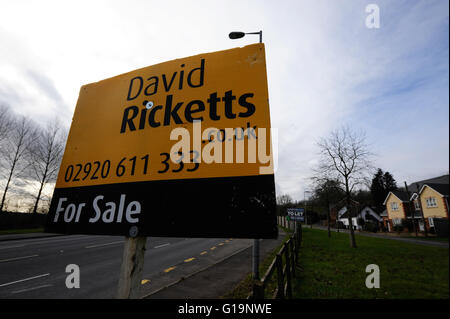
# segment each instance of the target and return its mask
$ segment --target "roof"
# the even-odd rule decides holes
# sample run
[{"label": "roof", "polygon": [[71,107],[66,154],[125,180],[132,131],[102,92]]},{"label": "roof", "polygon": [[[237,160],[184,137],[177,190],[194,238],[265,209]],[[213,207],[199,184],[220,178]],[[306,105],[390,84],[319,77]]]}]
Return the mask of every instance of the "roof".
[{"label": "roof", "polygon": [[420,191],[421,193],[425,185],[433,189],[439,193],[443,196],[449,196],[449,185],[447,184],[440,184],[426,183],[421,189]]},{"label": "roof", "polygon": [[412,184],[408,185],[408,190],[412,193],[417,192],[417,188],[416,184],[418,184],[418,188],[420,189],[422,188],[424,184],[430,185],[431,184],[444,184],[449,185],[450,181],[449,175],[447,174],[448,175],[444,175],[424,180],[411,183]]},{"label": "roof", "polygon": [[[360,217],[361,213],[366,209],[369,208],[371,212],[372,216],[375,215],[377,220],[381,220],[380,216],[374,207],[371,207],[370,205],[366,205],[360,208],[355,216],[355,211],[353,211],[352,217]],[[348,218],[348,211],[346,210],[338,219]],[[344,208],[346,208],[345,206]]]},{"label": "roof", "polygon": [[[347,211],[339,217],[339,219],[343,219],[348,218],[348,212]],[[353,216],[351,217],[355,217],[357,216]]]},{"label": "roof", "polygon": [[403,202],[407,202],[409,201],[409,197],[407,192],[406,191],[398,190],[391,190],[386,197],[385,201],[384,201],[383,205],[386,205],[387,199],[389,198],[390,194],[392,194],[398,198]]},{"label": "roof", "polygon": [[[346,199],[344,196],[344,198],[335,203],[330,206],[332,208],[336,208],[337,210],[341,210],[342,208],[346,206]],[[360,205],[360,203],[359,202],[352,199],[350,199],[350,202],[356,205]],[[338,208],[340,209],[337,209]]]},{"label": "roof", "polygon": [[392,193],[401,200],[405,202],[408,201],[409,201],[409,197],[407,192],[406,191],[398,190],[393,190]]},{"label": "roof", "polygon": [[382,211],[381,209],[376,207],[377,206],[372,206],[367,204],[363,206],[362,206],[360,210],[361,211],[365,209],[365,208],[369,208],[375,213],[378,215],[380,215]]}]

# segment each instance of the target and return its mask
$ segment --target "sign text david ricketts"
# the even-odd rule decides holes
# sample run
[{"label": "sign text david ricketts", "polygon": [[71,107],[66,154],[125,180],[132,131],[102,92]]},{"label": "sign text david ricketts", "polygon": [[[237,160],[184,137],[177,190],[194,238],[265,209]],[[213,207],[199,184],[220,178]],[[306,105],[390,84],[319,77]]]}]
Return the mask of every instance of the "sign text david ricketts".
[{"label": "sign text david ricketts", "polygon": [[[249,117],[255,113],[255,105],[250,102],[255,93],[249,92],[238,96],[234,95],[232,90],[228,90],[220,97],[218,92],[212,92],[207,96],[189,101],[175,101],[171,90],[181,90],[185,87],[196,88],[203,86],[205,77],[205,59],[200,59],[200,66],[189,71],[185,77],[185,64],[180,64],[180,70],[173,72],[173,74],[163,74],[159,76],[152,76],[145,80],[142,76],[138,76],[131,79],[128,91],[127,101],[135,101],[138,97],[151,98],[161,90],[166,94],[164,104],[153,106],[150,110],[137,105],[133,105],[126,108],[124,110],[120,131],[122,133],[129,131],[141,130],[147,128],[155,128],[162,125],[167,126],[176,124],[193,123],[194,120],[203,121],[206,116],[213,121],[220,121],[223,116],[229,119],[233,119],[238,116],[244,118]],[[142,104],[145,106],[149,103],[145,99]],[[241,107],[235,107],[237,103]]]}]

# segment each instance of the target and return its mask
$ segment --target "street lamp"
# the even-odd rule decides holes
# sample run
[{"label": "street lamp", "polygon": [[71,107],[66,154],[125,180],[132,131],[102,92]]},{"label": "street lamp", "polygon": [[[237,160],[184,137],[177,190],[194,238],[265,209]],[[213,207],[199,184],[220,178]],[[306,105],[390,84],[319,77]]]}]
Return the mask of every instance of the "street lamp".
[{"label": "street lamp", "polygon": [[[260,239],[254,239],[253,246],[252,254],[253,278],[255,279],[259,279],[259,256],[260,252],[259,243]],[[238,39],[243,37],[247,34],[259,34],[259,42],[262,43],[262,31],[245,33],[240,31],[229,32],[229,38],[233,40]]]},{"label": "street lamp", "polygon": [[247,34],[259,34],[259,42],[262,43],[262,31],[256,32],[252,32],[246,33],[239,31],[229,32],[229,38],[232,39],[238,39],[243,37]]}]

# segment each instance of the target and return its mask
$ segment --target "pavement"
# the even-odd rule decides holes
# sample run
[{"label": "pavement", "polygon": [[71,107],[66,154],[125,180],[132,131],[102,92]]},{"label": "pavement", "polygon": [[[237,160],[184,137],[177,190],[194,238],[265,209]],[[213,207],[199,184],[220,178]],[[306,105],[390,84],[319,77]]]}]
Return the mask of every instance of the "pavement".
[{"label": "pavement", "polygon": [[[234,288],[252,272],[252,244],[250,246],[239,251],[210,266],[149,294],[143,297],[146,299],[215,299],[223,296]],[[268,255],[282,243],[287,234],[281,229],[279,229],[279,235],[277,239],[271,239],[260,240],[260,260],[264,260]]]},{"label": "pavement", "polygon": [[[431,240],[424,240],[413,238],[398,237],[390,235],[383,233],[373,233],[369,232],[355,231],[355,235],[370,237],[381,238],[411,243],[428,246],[440,247],[449,248],[449,242],[443,242]],[[313,225],[313,229],[327,230],[327,226]],[[345,229],[340,229],[339,232],[344,233],[349,233],[349,230]],[[331,231],[337,232],[337,228],[331,228]],[[311,226],[309,225],[305,225],[302,227],[308,228]]]}]

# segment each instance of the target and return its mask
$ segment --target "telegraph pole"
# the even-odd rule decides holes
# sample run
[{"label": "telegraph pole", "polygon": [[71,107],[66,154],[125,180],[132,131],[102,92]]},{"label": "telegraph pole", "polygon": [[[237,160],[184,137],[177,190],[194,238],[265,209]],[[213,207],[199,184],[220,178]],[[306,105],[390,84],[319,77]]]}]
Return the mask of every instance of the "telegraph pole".
[{"label": "telegraph pole", "polygon": [[422,221],[424,225],[424,233],[425,237],[428,237],[428,233],[427,231],[425,219],[424,215],[423,208],[421,201],[420,194],[419,184],[417,183],[416,182],[416,187],[418,196],[417,201],[418,199],[419,208],[421,213]]},{"label": "telegraph pole", "polygon": [[406,191],[408,195],[408,197],[409,209],[411,210],[412,218],[413,227],[415,232],[416,237],[418,237],[418,233],[415,221],[415,208],[413,203],[412,205],[411,199],[411,195],[408,189],[408,187],[406,181],[404,182]]}]

